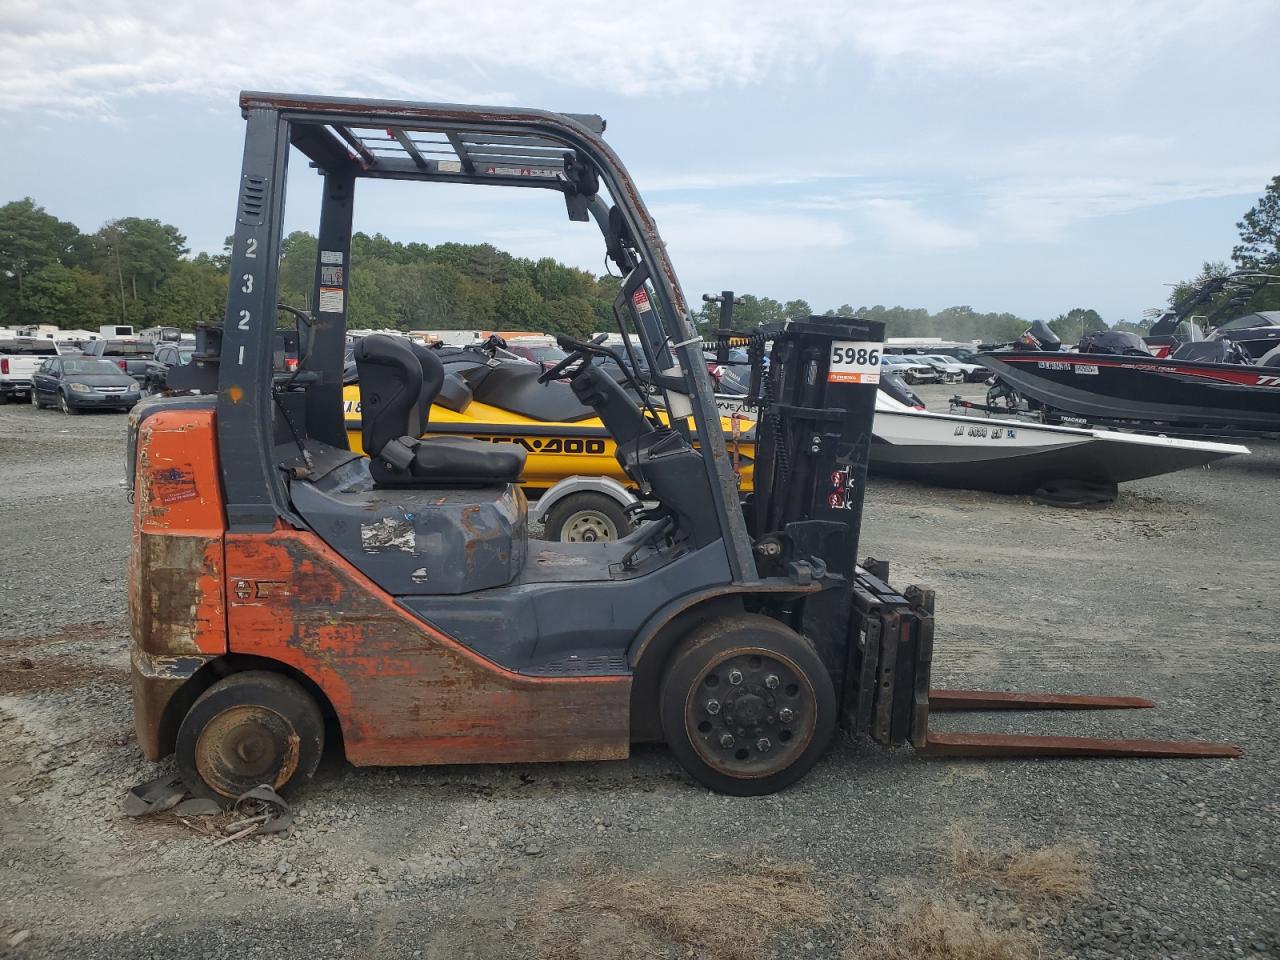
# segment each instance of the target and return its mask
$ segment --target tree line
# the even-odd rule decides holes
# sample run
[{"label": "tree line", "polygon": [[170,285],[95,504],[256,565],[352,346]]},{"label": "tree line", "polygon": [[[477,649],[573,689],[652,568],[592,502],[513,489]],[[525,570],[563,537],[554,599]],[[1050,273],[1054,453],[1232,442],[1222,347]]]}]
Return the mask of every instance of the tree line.
[{"label": "tree line", "polygon": [[[1169,299],[1170,306],[1176,306],[1178,302],[1212,280],[1221,279],[1234,272],[1243,270],[1276,277],[1273,282],[1259,286],[1253,294],[1230,306],[1230,310],[1219,317],[1220,322],[1258,311],[1280,310],[1280,176],[1275,176],[1257,202],[1236,224],[1240,240],[1232,249],[1230,260],[1206,261],[1196,276],[1175,285]],[[1195,313],[1209,315],[1238,295],[1238,291],[1224,290],[1196,309]]]},{"label": "tree line", "polygon": [[[0,206],[0,326],[39,324],[91,329],[116,321],[142,328],[166,324],[190,331],[198,322],[220,322],[225,308],[229,241],[221,254],[191,253],[179,228],[155,219],[127,217],[110,221],[88,234],[27,198]],[[519,258],[488,244],[397,242],[379,234],[354,234],[347,323],[353,328],[534,330],[579,336],[613,328],[612,306],[620,281],[548,259]],[[1030,321],[1010,312],[980,312],[969,306],[954,306],[935,312],[920,308],[845,304],[825,310],[826,315],[884,320],[889,336],[1004,342],[1019,336]],[[1238,224],[1241,240],[1231,254],[1236,267],[1280,273],[1280,177],[1275,177],[1256,206]],[[317,251],[315,235],[298,230],[283,239],[279,269],[280,299],[309,310]],[[747,329],[817,312],[805,299],[781,300],[745,294],[734,310],[734,328]],[[1109,327],[1095,309],[1075,307],[1048,321],[1064,342],[1075,342],[1084,333]],[[1175,288],[1172,301],[1198,283],[1232,269],[1224,262],[1206,263],[1201,275]],[[1280,308],[1280,286],[1264,287],[1247,305],[1248,310]],[[704,302],[692,317],[703,332],[719,327],[719,305]],[[1151,320],[1121,321],[1111,327],[1143,333]]]}]

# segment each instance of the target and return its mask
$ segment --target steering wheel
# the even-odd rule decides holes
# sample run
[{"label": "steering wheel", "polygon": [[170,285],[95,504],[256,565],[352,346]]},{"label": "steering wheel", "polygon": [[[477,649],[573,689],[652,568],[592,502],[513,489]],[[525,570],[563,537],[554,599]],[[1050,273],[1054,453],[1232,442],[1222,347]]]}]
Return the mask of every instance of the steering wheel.
[{"label": "steering wheel", "polygon": [[570,367],[574,367],[572,374],[578,373],[593,355],[618,359],[612,351],[600,345],[607,339],[607,334],[599,334],[590,341],[580,341],[558,333],[555,338],[558,346],[567,351],[568,355],[556,364],[539,375],[537,382],[544,385],[554,379],[560,379]]}]

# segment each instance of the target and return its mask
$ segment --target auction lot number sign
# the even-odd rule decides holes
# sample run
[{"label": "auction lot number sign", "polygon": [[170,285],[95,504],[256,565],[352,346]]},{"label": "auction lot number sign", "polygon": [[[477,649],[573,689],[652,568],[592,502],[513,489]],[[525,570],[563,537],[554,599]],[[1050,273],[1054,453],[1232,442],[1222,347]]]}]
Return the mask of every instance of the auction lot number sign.
[{"label": "auction lot number sign", "polygon": [[878,384],[880,379],[880,364],[883,345],[878,342],[844,341],[832,341],[828,374],[828,383]]}]

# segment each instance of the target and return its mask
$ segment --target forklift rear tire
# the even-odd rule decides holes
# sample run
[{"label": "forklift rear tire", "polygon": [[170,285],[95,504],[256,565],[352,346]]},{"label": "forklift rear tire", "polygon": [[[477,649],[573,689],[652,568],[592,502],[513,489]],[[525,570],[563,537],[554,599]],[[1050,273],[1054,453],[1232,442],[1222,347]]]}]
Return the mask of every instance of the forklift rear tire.
[{"label": "forklift rear tire", "polygon": [[324,719],[314,699],[294,680],[268,671],[246,671],[225,677],[212,685],[195,701],[179,727],[175,750],[178,770],[192,794],[213,798],[234,798],[264,783],[279,793],[291,783],[311,778],[322,756],[324,741]]},{"label": "forklift rear tire", "polygon": [[593,492],[582,492],[568,495],[552,506],[547,515],[544,528],[544,539],[551,541],[570,542],[601,542],[618,540],[630,532],[631,523],[622,505],[615,499],[605,494]]},{"label": "forklift rear tire", "polygon": [[803,777],[822,756],[836,726],[837,701],[829,674],[813,647],[795,632],[767,616],[746,614],[713,619],[695,628],[676,651],[668,665],[660,690],[660,713],[665,740],[680,763],[694,779],[716,792],[739,796],[759,796],[779,791]]}]

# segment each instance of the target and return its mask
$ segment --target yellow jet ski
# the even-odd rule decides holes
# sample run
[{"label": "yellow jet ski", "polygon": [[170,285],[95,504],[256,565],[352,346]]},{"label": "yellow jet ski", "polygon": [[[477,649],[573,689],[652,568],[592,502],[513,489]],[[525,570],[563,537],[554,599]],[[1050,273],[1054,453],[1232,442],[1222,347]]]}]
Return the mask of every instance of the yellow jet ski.
[{"label": "yellow jet ski", "polygon": [[[492,347],[439,347],[445,370],[444,384],[429,413],[426,436],[462,436],[495,443],[517,443],[528,452],[521,483],[532,502],[529,519],[543,523],[546,539],[581,541],[618,539],[632,526],[628,510],[640,504],[634,483],[625,474],[616,458],[616,444],[592,409],[580,403],[565,380],[537,383],[542,367],[524,360],[501,358]],[[743,416],[721,417],[727,446],[738,472],[740,490],[744,495],[752,490],[755,424]],[[344,387],[344,414],[351,450],[362,453],[359,384],[350,383]]]}]

